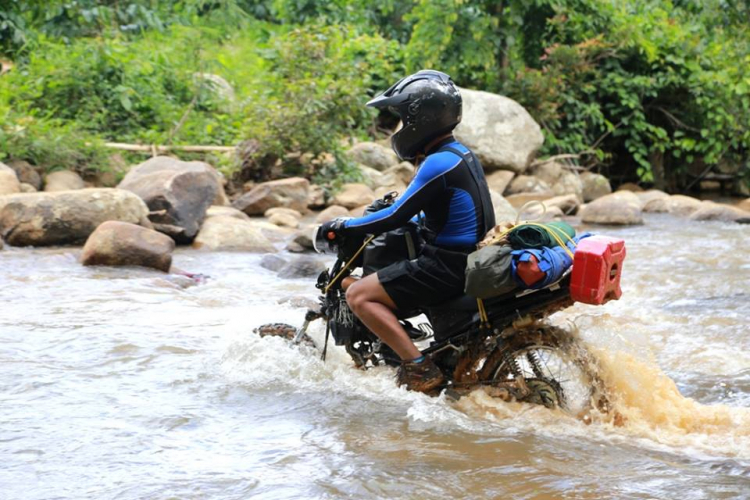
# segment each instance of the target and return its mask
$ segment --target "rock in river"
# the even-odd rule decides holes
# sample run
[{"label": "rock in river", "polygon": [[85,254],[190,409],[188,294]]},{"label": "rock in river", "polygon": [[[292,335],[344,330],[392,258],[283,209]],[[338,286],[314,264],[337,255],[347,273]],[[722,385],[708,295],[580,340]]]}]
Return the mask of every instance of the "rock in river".
[{"label": "rock in river", "polygon": [[277,272],[283,268],[287,264],[287,260],[277,255],[273,254],[266,254],[261,258],[260,265],[263,268],[275,272]]},{"label": "rock in river", "polygon": [[672,195],[670,196],[656,196],[643,203],[643,211],[661,213],[666,212],[676,216],[687,217],[702,207],[702,201],[692,197],[681,195]]},{"label": "rock in river", "polygon": [[139,266],[152,268],[165,272],[169,271],[172,261],[172,253],[175,247],[175,241],[168,236],[151,229],[145,228],[131,223],[115,221],[108,221],[100,225],[89,237],[82,251],[81,260],[82,264],[86,266],[103,265],[108,266]]},{"label": "rock in river", "polygon": [[572,194],[576,195],[579,200],[583,201],[583,184],[581,178],[575,173],[565,168],[565,166],[557,162],[546,162],[533,168],[533,175],[546,183],[556,196],[560,196]]},{"label": "rock in river", "polygon": [[741,209],[733,206],[706,201],[704,201],[701,206],[688,217],[692,220],[699,221],[706,221],[710,220],[715,221],[731,222],[750,217],[750,212]]},{"label": "rock in river", "polygon": [[309,256],[301,256],[298,257],[281,268],[278,274],[279,277],[289,279],[316,277],[326,268],[326,264],[319,260]]},{"label": "rock in river", "polygon": [[143,201],[132,192],[116,189],[102,188],[48,193],[28,193],[9,195],[0,197],[0,233],[9,244],[16,246],[39,246],[72,244],[84,241],[103,222],[114,220],[149,226],[148,209]]},{"label": "rock in river", "polygon": [[268,209],[276,207],[286,207],[301,212],[305,212],[308,204],[310,185],[307,179],[296,177],[266,182],[256,185],[249,191],[234,201],[233,206],[249,215],[263,215]]},{"label": "rock in river", "polygon": [[584,172],[580,174],[580,179],[582,183],[583,195],[583,202],[589,202],[611,193],[612,189],[609,180],[603,175],[590,172]]},{"label": "rock in river", "polygon": [[643,224],[643,219],[639,200],[635,194],[629,191],[618,191],[618,192],[603,196],[593,201],[584,207],[580,215],[584,223],[619,225],[628,225]]},{"label": "rock in river", "polygon": [[130,170],[118,187],[135,193],[145,201],[151,211],[150,217],[155,229],[170,236],[179,243],[188,243],[194,239],[206,215],[207,209],[218,199],[222,199],[223,191],[220,180],[220,174],[208,164],[203,162],[184,162],[174,158],[163,156],[157,156],[142,163]]},{"label": "rock in river", "polygon": [[238,219],[234,217],[221,215],[207,218],[193,243],[193,247],[211,250],[227,250],[270,253],[276,253],[276,249],[269,239],[264,235],[263,231],[252,222]]}]

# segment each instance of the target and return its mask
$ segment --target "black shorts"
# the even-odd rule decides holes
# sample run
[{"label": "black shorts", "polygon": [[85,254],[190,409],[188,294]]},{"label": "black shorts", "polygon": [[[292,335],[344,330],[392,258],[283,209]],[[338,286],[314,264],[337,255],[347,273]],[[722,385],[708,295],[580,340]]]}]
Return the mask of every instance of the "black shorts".
[{"label": "black shorts", "polygon": [[462,294],[464,290],[467,257],[471,250],[459,251],[448,250],[430,245],[424,245],[417,259],[396,262],[376,272],[380,282],[389,296],[401,311],[411,310],[421,306],[434,306]]}]

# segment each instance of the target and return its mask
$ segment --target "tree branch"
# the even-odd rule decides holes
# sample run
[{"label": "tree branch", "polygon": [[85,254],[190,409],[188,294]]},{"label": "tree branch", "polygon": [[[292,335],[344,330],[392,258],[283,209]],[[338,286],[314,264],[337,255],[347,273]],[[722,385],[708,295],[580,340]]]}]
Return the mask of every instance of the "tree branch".
[{"label": "tree branch", "polygon": [[236,150],[236,147],[232,146],[189,145],[164,145],[166,146],[132,144],[111,142],[107,142],[103,145],[108,148],[134,152],[155,153],[162,153],[170,151],[201,152],[232,152]]},{"label": "tree branch", "polygon": [[576,154],[558,154],[542,160],[536,160],[530,164],[531,167],[537,167],[553,162],[561,160],[570,159],[578,159],[582,156],[595,154],[595,150],[586,150]]}]

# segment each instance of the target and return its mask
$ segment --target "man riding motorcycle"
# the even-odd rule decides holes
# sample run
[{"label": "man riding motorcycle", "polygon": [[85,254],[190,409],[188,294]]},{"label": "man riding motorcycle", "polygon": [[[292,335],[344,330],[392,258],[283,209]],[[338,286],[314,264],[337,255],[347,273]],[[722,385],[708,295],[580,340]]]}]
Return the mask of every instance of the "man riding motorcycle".
[{"label": "man riding motorcycle", "polygon": [[411,390],[430,392],[444,383],[444,375],[431,359],[423,355],[411,340],[396,316],[396,311],[410,311],[422,306],[433,306],[463,293],[467,256],[496,223],[489,191],[480,162],[470,150],[453,138],[452,131],[461,120],[462,100],[459,92],[448,75],[437,71],[423,70],[402,79],[366,105],[380,109],[388,108],[400,116],[403,126],[392,138],[392,147],[401,160],[415,161],[418,165],[417,172],[404,193],[391,206],[358,218],[335,219],[322,225],[323,233],[344,237],[348,234],[378,234],[401,227],[417,216],[425,242],[417,259],[396,262],[349,285],[346,291],[346,300],[353,313],[402,359],[397,381]]}]

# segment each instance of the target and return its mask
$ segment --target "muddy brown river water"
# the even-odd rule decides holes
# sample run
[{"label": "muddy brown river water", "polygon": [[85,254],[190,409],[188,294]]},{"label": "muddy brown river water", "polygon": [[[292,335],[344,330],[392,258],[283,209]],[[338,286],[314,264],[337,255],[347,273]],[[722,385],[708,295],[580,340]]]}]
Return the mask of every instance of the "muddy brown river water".
[{"label": "muddy brown river water", "polygon": [[[276,320],[300,325],[305,310],[276,303],[282,297],[301,294],[315,297],[312,280],[281,280],[258,266],[259,255],[178,250],[175,265],[214,277],[205,285],[188,287],[182,280],[139,269],[82,268],[76,261],[79,249],[6,249],[0,252],[0,499],[491,498],[538,499],[658,498],[699,499],[750,498],[750,226],[691,222],[666,216],[651,216],[642,227],[596,230],[626,238],[629,254],[624,267],[624,298],[600,308],[578,305],[554,316],[555,322],[575,322],[583,339],[602,357],[603,376],[615,390],[617,408],[627,420],[621,428],[602,421],[588,425],[553,410],[493,400],[480,391],[456,403],[397,389],[390,368],[358,372],[338,348],[323,364],[309,348],[294,348],[275,338],[258,338],[252,328]],[[320,342],[322,327],[312,333]]]}]

